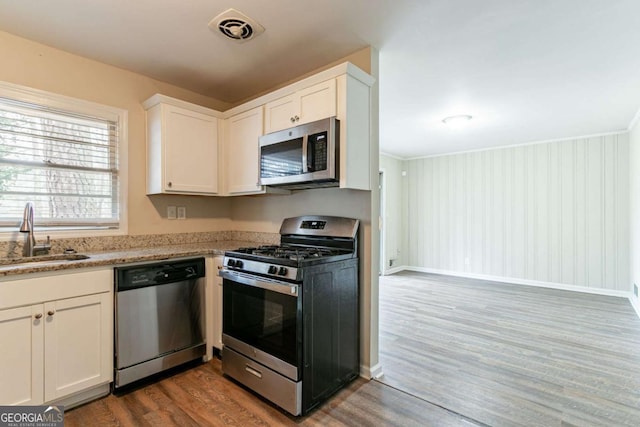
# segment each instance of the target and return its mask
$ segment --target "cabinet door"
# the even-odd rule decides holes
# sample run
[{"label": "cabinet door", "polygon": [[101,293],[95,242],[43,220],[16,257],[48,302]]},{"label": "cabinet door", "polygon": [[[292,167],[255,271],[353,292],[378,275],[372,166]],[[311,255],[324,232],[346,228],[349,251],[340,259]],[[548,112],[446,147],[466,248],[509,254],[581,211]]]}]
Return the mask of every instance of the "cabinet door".
[{"label": "cabinet door", "polygon": [[258,107],[227,119],[228,138],[226,142],[228,191],[230,194],[260,192],[263,188],[258,184],[259,178],[259,138],[262,134],[263,124],[263,112],[262,107]]},{"label": "cabinet door", "polygon": [[300,124],[307,123],[336,115],[336,80],[332,79],[301,90],[298,92],[299,100],[299,119],[295,124]]},{"label": "cabinet door", "polygon": [[111,381],[113,373],[113,332],[112,297],[110,292],[49,302],[44,304],[45,341],[44,363],[45,371],[45,401],[50,401],[104,383]]},{"label": "cabinet door", "polygon": [[222,278],[217,274],[222,267],[224,257],[218,256],[206,258],[206,269],[207,273],[206,278],[206,324],[207,356],[211,357],[213,348],[220,350],[222,349]]},{"label": "cabinet door", "polygon": [[217,118],[169,105],[163,105],[164,149],[165,175],[164,190],[168,192],[214,194],[218,192],[218,127]]},{"label": "cabinet door", "polygon": [[222,349],[222,308],[223,310],[222,301],[222,287],[223,279],[217,275],[218,270],[223,266],[223,257],[215,257],[214,260],[215,270],[216,274],[214,278],[212,291],[213,295],[213,341],[212,346],[220,350]]},{"label": "cabinet door", "polygon": [[3,345],[0,354],[0,405],[37,405],[43,403],[43,324],[45,320],[43,313],[43,304],[4,310],[0,310],[0,341]]},{"label": "cabinet door", "polygon": [[293,94],[265,104],[265,121],[264,132],[265,134],[288,128],[296,125],[295,116],[299,115],[299,98],[297,94]]}]

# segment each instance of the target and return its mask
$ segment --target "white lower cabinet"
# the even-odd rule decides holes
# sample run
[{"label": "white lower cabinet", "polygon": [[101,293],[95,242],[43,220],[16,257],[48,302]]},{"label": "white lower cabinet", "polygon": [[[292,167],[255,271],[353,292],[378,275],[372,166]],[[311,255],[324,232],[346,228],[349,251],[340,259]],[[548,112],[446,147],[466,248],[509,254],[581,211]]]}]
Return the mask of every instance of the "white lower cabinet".
[{"label": "white lower cabinet", "polygon": [[[70,405],[89,399],[91,392],[85,396],[81,393],[93,389],[98,395],[107,393],[113,376],[113,293],[112,288],[113,274],[111,270],[33,278],[0,283],[0,342],[4,343],[0,356],[0,405],[33,405],[54,402]],[[6,295],[13,295],[15,305],[33,300],[48,299],[34,304],[8,308],[12,297]],[[59,291],[60,299],[50,298]]]},{"label": "white lower cabinet", "polygon": [[207,319],[206,321],[208,356],[213,349],[222,350],[222,278],[218,276],[218,272],[223,266],[223,256],[216,256],[207,259],[207,263],[206,268],[207,272],[207,298],[206,305]]},{"label": "white lower cabinet", "polygon": [[111,338],[112,306],[110,293],[97,294],[44,303],[45,318],[44,339],[45,401],[51,401],[80,391],[110,380],[112,369]]},{"label": "white lower cabinet", "polygon": [[43,371],[44,365],[44,318],[36,319],[37,314],[42,315],[44,306],[43,304],[4,310],[0,310],[0,340],[3,344],[3,348],[0,354],[0,405],[35,405],[43,403],[44,393]]}]

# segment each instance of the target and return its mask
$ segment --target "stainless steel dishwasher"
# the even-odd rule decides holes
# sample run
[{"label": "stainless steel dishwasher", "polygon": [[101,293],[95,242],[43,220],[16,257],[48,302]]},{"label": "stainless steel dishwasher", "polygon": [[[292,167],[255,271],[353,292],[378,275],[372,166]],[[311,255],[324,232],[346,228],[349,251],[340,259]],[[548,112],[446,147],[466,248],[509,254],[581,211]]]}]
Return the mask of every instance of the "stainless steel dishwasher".
[{"label": "stainless steel dishwasher", "polygon": [[205,337],[205,262],[203,257],[193,259],[177,260],[125,267],[115,269],[115,374],[114,387],[117,388],[178,365],[200,358],[205,355],[206,348]]}]

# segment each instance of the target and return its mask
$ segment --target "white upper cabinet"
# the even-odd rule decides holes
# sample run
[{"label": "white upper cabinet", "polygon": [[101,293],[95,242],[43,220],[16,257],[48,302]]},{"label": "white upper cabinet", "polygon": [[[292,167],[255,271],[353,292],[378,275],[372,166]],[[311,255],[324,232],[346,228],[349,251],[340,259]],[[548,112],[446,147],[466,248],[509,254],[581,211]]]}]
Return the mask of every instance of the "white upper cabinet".
[{"label": "white upper cabinet", "polygon": [[218,191],[218,121],[215,111],[160,95],[155,95],[144,103],[147,116],[147,194],[185,194],[216,195]]},{"label": "white upper cabinet", "polygon": [[261,106],[233,116],[226,120],[225,146],[227,190],[228,194],[246,194],[263,192],[263,187],[258,184],[259,178],[259,138],[262,134],[263,126],[263,107]]},{"label": "white upper cabinet", "polygon": [[331,79],[326,81],[301,89],[290,95],[272,101],[265,104],[265,134],[288,128],[294,126],[318,120],[336,115],[337,108],[336,83],[336,79]]},{"label": "white upper cabinet", "polygon": [[339,166],[340,176],[340,188],[346,188],[364,190],[371,190],[371,160],[373,156],[378,156],[378,152],[371,152],[371,107],[370,82],[365,79],[369,75],[365,74],[359,78],[350,74],[341,75],[337,79],[338,104],[337,111],[337,117],[340,122],[340,162]]},{"label": "white upper cabinet", "polygon": [[232,196],[271,193],[289,193],[276,187],[259,186],[259,137],[265,134],[334,116],[340,120],[339,162],[339,188],[371,190],[371,159],[379,153],[371,153],[371,88],[374,78],[350,63],[344,63],[237,106],[223,113],[158,94],[142,103],[147,112],[147,194],[182,194]]}]

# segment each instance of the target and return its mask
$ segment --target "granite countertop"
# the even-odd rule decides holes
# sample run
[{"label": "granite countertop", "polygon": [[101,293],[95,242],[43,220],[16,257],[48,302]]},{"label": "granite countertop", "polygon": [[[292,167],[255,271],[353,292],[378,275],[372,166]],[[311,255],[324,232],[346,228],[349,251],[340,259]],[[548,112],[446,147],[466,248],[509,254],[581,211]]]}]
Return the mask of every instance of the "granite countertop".
[{"label": "granite countertop", "polygon": [[193,256],[223,255],[225,251],[239,248],[259,245],[254,242],[229,240],[200,243],[165,246],[146,248],[134,248],[125,250],[89,253],[82,253],[89,258],[76,260],[46,260],[46,257],[36,262],[23,262],[0,265],[0,278],[8,276],[32,273],[36,273],[102,266],[115,266],[124,264]]}]

